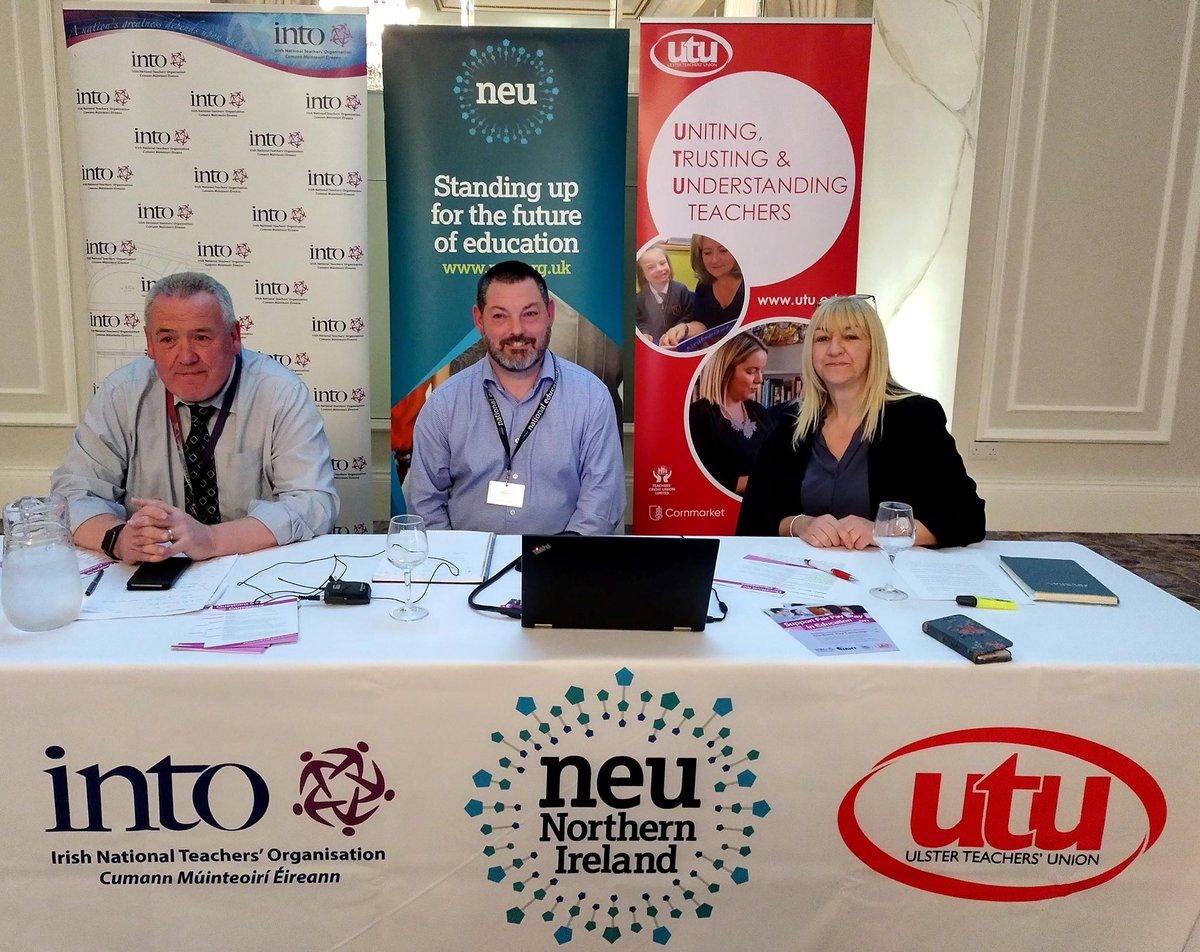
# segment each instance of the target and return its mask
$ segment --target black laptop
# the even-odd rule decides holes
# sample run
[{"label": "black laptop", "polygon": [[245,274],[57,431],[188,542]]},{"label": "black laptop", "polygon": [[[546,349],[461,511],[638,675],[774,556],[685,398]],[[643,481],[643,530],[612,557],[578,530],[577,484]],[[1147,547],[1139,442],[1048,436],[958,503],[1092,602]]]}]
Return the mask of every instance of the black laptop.
[{"label": "black laptop", "polygon": [[701,631],[705,628],[719,544],[717,539],[656,536],[556,536],[525,535],[522,544],[522,626],[551,628]]}]

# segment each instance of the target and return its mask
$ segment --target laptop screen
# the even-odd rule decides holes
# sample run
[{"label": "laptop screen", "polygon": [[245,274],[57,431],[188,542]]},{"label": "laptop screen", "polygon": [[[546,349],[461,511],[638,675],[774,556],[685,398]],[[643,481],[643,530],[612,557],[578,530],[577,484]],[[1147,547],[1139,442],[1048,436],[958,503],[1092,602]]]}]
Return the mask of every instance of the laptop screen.
[{"label": "laptop screen", "polygon": [[720,541],[714,538],[686,538],[662,536],[555,536],[526,535],[522,544],[522,626],[588,629],[661,630],[704,630]]}]

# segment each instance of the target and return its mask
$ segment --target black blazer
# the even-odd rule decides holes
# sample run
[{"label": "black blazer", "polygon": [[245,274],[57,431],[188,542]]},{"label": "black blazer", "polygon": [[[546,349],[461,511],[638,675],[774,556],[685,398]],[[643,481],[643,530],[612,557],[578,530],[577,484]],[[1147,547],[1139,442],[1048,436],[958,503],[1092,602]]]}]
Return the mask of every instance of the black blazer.
[{"label": "black blazer", "polygon": [[[911,504],[915,516],[936,537],[938,546],[964,545],[982,540],[985,532],[984,505],[946,427],[946,416],[937,400],[915,395],[886,404],[878,431],[868,447],[868,487],[872,512],[862,515],[872,520],[879,503],[890,499]],[[761,450],[750,473],[737,524],[737,535],[777,536],[780,521],[787,515],[806,514],[801,496],[801,483],[812,451],[813,433],[794,448],[791,444],[797,414],[795,410],[783,419]]]}]

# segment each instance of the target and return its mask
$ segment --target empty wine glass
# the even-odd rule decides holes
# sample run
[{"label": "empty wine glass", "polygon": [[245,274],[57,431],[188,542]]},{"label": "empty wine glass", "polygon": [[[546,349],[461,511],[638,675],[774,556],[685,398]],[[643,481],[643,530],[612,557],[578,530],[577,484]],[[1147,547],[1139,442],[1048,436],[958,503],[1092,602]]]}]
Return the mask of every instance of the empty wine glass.
[{"label": "empty wine glass", "polygon": [[407,514],[392,517],[389,523],[387,542],[387,558],[395,566],[403,571],[405,582],[405,599],[404,604],[392,610],[389,615],[394,619],[402,621],[413,621],[427,617],[428,610],[413,603],[411,577],[413,568],[424,562],[428,555],[428,537],[423,519],[419,516]]},{"label": "empty wine glass", "polygon": [[[892,577],[895,575],[894,560],[899,551],[914,546],[916,527],[911,506],[902,502],[886,501],[880,504],[874,525],[873,538],[875,544],[885,552],[888,558]],[[885,585],[870,589],[871,595],[888,600],[900,600],[908,597],[904,591],[897,589],[890,578]]]}]

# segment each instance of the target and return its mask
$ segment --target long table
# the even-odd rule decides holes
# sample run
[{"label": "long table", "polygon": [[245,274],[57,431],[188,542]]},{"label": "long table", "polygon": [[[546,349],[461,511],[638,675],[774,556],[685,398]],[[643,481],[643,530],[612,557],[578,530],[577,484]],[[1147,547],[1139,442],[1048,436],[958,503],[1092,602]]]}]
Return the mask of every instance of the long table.
[{"label": "long table", "polygon": [[[1023,603],[1016,612],[967,611],[1014,641],[1012,663],[976,667],[920,632],[921,621],[958,610],[951,602],[875,600],[866,591],[888,573],[880,552],[820,554],[860,579],[836,582],[824,602],[866,604],[899,651],[817,658],[764,614],[781,596],[721,586],[730,616],[702,633],[542,631],[468,609],[463,585],[431,586],[426,621],[392,622],[387,601],[348,607],[302,604],[299,641],[255,656],[170,651],[189,626],[189,617],[77,622],[53,633],[23,634],[0,619],[1,792],[0,901],[6,949],[294,950],[635,948],[817,950],[855,949],[1200,950],[1192,931],[1200,914],[1200,740],[1200,613],[1078,544],[1004,542],[980,546],[989,559],[1001,553],[1073,558],[1121,597],[1120,607]],[[318,585],[344,555],[347,579],[370,579],[382,536],[335,536],[239,559],[235,580],[287,559],[274,573],[292,583]],[[730,577],[749,553],[818,554],[784,540],[722,539],[717,576]],[[596,577],[595,598],[620,598]],[[375,595],[398,595],[400,585],[375,585]],[[501,539],[497,564],[519,543]]]}]

